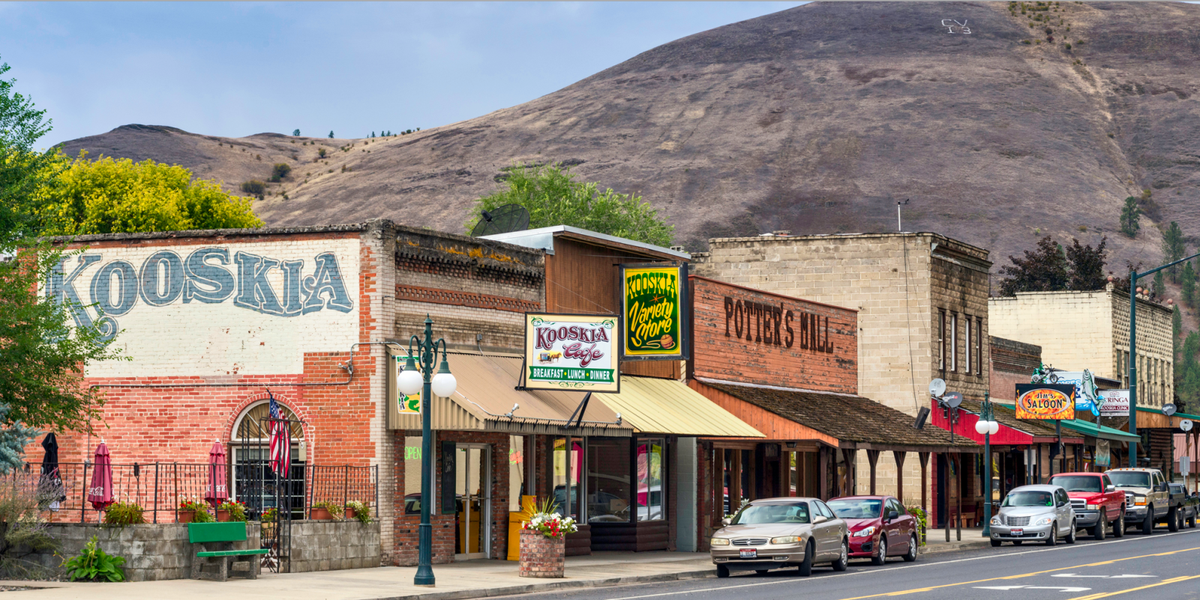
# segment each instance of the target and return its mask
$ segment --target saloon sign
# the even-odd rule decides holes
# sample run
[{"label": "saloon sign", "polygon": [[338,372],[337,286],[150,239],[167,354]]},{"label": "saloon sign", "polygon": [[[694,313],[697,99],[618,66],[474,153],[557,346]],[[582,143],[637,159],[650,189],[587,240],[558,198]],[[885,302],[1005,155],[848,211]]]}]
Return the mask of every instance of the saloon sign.
[{"label": "saloon sign", "polygon": [[1017,384],[1016,418],[1020,419],[1041,420],[1073,420],[1075,416],[1075,386],[1071,384],[1031,384]]},{"label": "saloon sign", "polygon": [[622,338],[621,355],[623,359],[638,360],[679,360],[688,358],[688,332],[683,307],[686,303],[686,266],[671,266],[621,265],[622,307]]},{"label": "saloon sign", "polygon": [[615,355],[617,318],[611,316],[589,315],[540,314],[528,313],[526,317],[525,348],[525,388],[615,393],[619,391],[619,380]]}]

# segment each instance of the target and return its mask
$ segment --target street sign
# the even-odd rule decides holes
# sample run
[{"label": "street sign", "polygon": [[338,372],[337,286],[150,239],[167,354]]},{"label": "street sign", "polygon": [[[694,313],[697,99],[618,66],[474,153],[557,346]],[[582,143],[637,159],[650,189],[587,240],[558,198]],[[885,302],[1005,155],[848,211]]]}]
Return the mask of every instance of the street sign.
[{"label": "street sign", "polygon": [[1186,477],[1190,475],[1190,457],[1186,456],[1182,456],[1179,460],[1179,465],[1180,475]]}]

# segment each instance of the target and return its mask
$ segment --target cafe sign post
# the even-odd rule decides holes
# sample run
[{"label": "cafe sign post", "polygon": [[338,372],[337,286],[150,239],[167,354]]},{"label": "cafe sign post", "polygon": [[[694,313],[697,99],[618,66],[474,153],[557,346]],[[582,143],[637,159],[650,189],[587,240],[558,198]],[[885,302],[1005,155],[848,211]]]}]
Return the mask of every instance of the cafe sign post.
[{"label": "cafe sign post", "polygon": [[688,297],[686,265],[673,266],[653,265],[621,265],[620,274],[621,306],[621,338],[620,354],[622,360],[684,360],[690,358],[690,342],[689,319],[687,313]]},{"label": "cafe sign post", "polygon": [[526,313],[524,388],[605,393],[619,393],[618,361],[615,354],[617,335],[617,317],[608,315]]}]

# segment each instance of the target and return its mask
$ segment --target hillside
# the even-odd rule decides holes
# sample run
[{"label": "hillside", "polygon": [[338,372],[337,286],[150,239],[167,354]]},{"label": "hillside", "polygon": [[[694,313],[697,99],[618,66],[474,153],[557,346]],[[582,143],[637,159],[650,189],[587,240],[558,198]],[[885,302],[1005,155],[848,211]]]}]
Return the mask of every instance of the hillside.
[{"label": "hillside", "polygon": [[[290,162],[296,170],[255,209],[270,226],[354,222],[375,217],[460,232],[473,199],[497,188],[501,169],[517,162],[568,161],[582,177],[625,192],[639,191],[676,225],[677,241],[699,251],[706,238],[787,229],[797,233],[896,230],[896,200],[906,199],[903,229],[937,231],[990,249],[997,265],[1047,234],[1094,244],[1105,234],[1115,252],[1109,263],[1119,273],[1128,260],[1156,263],[1161,256],[1157,224],[1176,219],[1193,241],[1199,239],[1200,143],[1200,5],[1168,3],[1061,4],[1043,12],[1011,10],[1009,3],[815,3],[676,40],[534,101],[461,122],[389,139],[335,140],[262,134],[231,140],[136,124],[64,144],[67,150],[184,164],[201,177],[222,179],[231,190],[250,178],[265,179],[273,162]],[[1130,240],[1116,232],[1122,201],[1152,188],[1138,239]]]}]

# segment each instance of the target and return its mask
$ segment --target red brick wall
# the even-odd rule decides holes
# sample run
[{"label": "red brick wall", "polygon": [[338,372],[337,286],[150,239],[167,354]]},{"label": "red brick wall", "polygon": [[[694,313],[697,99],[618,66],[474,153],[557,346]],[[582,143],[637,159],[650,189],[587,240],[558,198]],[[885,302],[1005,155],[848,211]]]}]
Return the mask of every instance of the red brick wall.
[{"label": "red brick wall", "polygon": [[855,311],[736,286],[697,276],[691,276],[694,334],[692,369],[696,377],[857,394],[857,315]]}]

